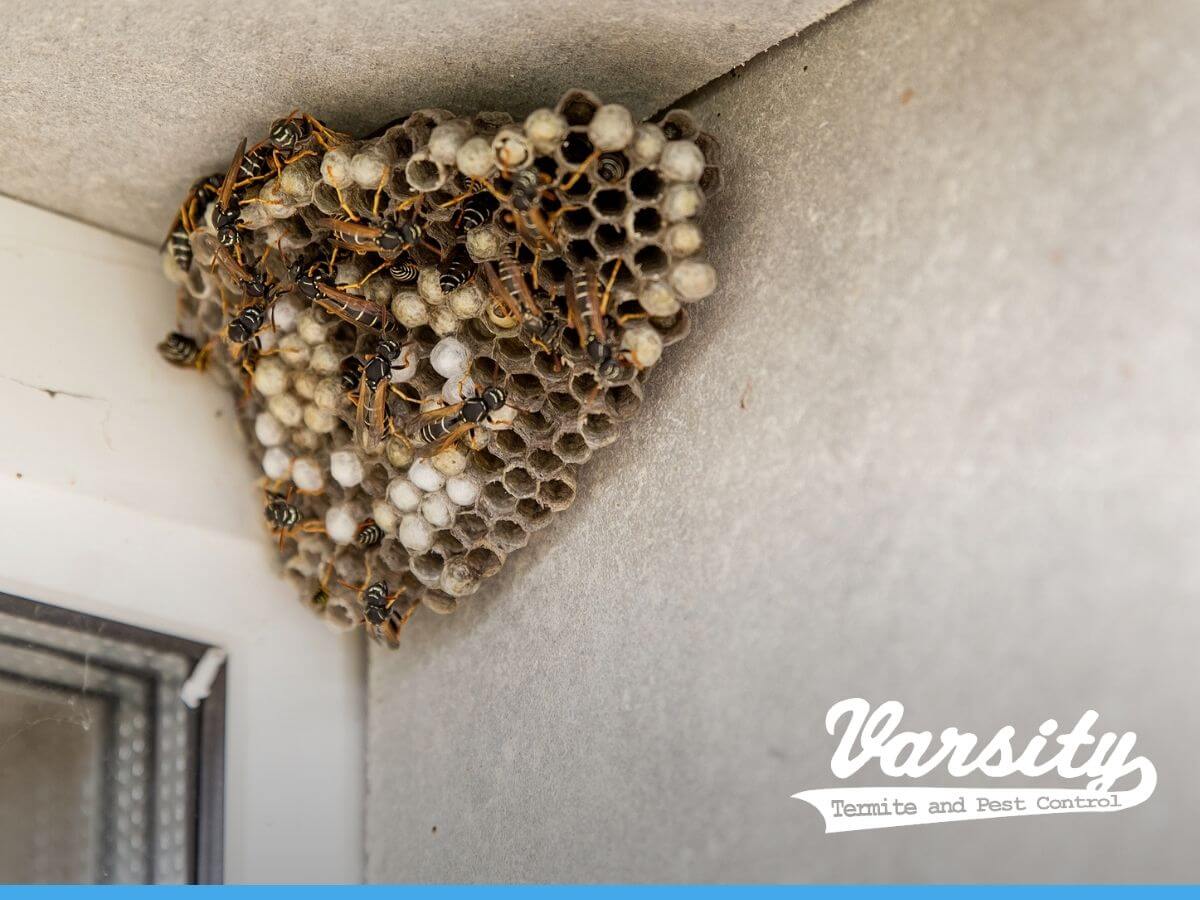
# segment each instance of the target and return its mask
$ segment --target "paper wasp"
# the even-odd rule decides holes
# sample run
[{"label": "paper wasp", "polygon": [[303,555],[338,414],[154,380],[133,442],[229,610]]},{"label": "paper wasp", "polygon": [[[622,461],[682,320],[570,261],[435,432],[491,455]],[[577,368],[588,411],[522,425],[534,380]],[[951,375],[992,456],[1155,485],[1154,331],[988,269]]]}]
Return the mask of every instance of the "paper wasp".
[{"label": "paper wasp", "polygon": [[357,530],[355,539],[357,544],[364,549],[369,549],[378,546],[382,541],[385,535],[383,529],[372,519],[368,519],[359,526]]},{"label": "paper wasp", "polygon": [[[240,262],[241,247],[234,247],[232,253],[224,247],[218,247],[214,257],[234,277],[248,302],[240,308],[226,326],[225,334],[230,343],[246,345],[256,336],[266,323],[270,310],[281,291],[257,266],[251,271]],[[253,371],[248,365],[244,353],[242,362],[248,373]]]},{"label": "paper wasp", "polygon": [[566,304],[570,326],[576,331],[580,347],[601,379],[612,380],[620,375],[622,363],[606,330],[607,309],[620,261],[614,266],[602,295],[599,289],[599,278],[594,264],[589,261],[575,279],[567,279],[565,286]]},{"label": "paper wasp", "polygon": [[[557,253],[561,248],[553,230],[554,221],[563,210],[563,205],[553,187],[551,177],[534,166],[517,172],[511,178],[504,176],[498,179],[483,179],[473,182],[467,191],[442,204],[442,208],[462,204],[463,208],[456,219],[456,229],[464,230],[476,226],[464,223],[484,224],[495,211],[494,202],[503,207],[518,234],[526,245],[539,254],[543,243],[548,244]],[[492,203],[481,199],[490,194]],[[551,210],[551,217],[547,219],[546,208]]]},{"label": "paper wasp", "polygon": [[416,436],[424,445],[418,453],[422,456],[427,456],[453,445],[470,434],[485,422],[489,415],[501,409],[506,403],[506,392],[498,386],[487,387],[479,396],[470,397],[460,403],[437,408],[418,415]]},{"label": "paper wasp", "polygon": [[190,236],[201,224],[207,205],[216,194],[221,183],[221,175],[213,175],[198,180],[190,188],[169,227],[167,235],[159,250],[169,253],[178,268],[185,273],[190,267],[193,256],[190,240]]},{"label": "paper wasp", "polygon": [[208,346],[201,348],[195,340],[179,332],[172,331],[157,346],[157,350],[165,361],[178,367],[185,368],[195,367],[200,370],[204,370],[208,351]]},{"label": "paper wasp", "polygon": [[286,495],[264,490],[266,500],[264,515],[272,532],[279,534],[279,550],[283,549],[284,541],[289,537],[294,539],[299,533],[324,533],[324,526],[319,520],[313,519],[302,521],[299,509],[291,503],[291,488]]},{"label": "paper wasp", "polygon": [[295,263],[289,270],[290,286],[295,288],[300,294],[335,316],[351,324],[377,331],[382,330],[387,320],[386,308],[361,296],[349,293],[331,284],[332,268],[328,262],[319,261],[308,264],[301,262]]},{"label": "paper wasp", "polygon": [[462,245],[456,245],[449,254],[438,266],[439,276],[439,287],[445,293],[449,293],[462,287],[474,277],[476,269],[476,264],[467,251]]},{"label": "paper wasp", "polygon": [[460,233],[472,230],[488,222],[500,204],[496,197],[486,190],[478,190],[466,197],[454,220],[454,229]]},{"label": "paper wasp", "polygon": [[[319,224],[333,232],[345,248],[357,253],[373,252],[390,261],[400,254],[417,246],[424,246],[440,256],[443,248],[425,240],[423,227],[417,222],[415,205],[408,221],[385,221],[380,225],[371,225],[339,217],[327,217],[319,220]],[[423,196],[419,194],[415,201],[406,201],[406,205],[420,202]]]},{"label": "paper wasp", "polygon": [[214,254],[214,262],[221,264],[237,283],[238,287],[247,298],[256,299],[270,298],[275,293],[273,281],[263,274],[260,268],[266,254],[259,260],[259,264],[248,270],[242,259],[242,249],[239,244],[230,248],[218,246]]},{"label": "paper wasp", "polygon": [[499,258],[499,273],[489,261],[480,264],[494,299],[510,318],[520,322],[531,343],[547,352],[556,353],[566,324],[551,311],[545,310],[539,305],[525,280],[524,274],[511,254],[506,252]]},{"label": "paper wasp", "polygon": [[[489,181],[482,182],[488,191],[506,207],[514,227],[524,243],[539,254],[543,243],[548,244],[556,254],[560,250],[560,244],[554,233],[554,222],[563,209],[562,201],[552,187],[552,178],[532,166],[516,173],[510,181],[507,195]],[[545,213],[550,208],[550,219]]]},{"label": "paper wasp", "polygon": [[325,570],[318,581],[318,587],[313,593],[309,599],[310,604],[318,611],[324,610],[327,605],[330,598],[328,587],[328,583],[333,571],[333,567],[332,562],[326,564]]},{"label": "paper wasp", "polygon": [[219,244],[224,247],[233,247],[241,242],[241,235],[238,226],[241,211],[240,202],[235,192],[238,174],[244,158],[247,141],[244,137],[239,144],[219,187],[213,213],[213,225],[216,230]]},{"label": "paper wasp", "polygon": [[[392,365],[400,356],[404,349],[398,341],[388,337],[379,339],[374,355],[361,366],[358,388],[355,435],[360,446],[367,452],[375,452],[382,443],[385,431],[391,426],[386,402],[391,381]],[[347,380],[348,371],[343,369],[343,385]],[[358,359],[352,356],[342,363],[344,367],[349,359]]]},{"label": "paper wasp", "polygon": [[324,150],[329,150],[350,139],[348,135],[333,131],[313,116],[295,110],[287,116],[272,123],[269,132],[268,141],[272,147],[285,153],[302,152],[285,160],[286,164],[308,155],[315,155],[315,150],[305,149],[305,145],[314,143]]},{"label": "paper wasp", "polygon": [[[355,592],[363,607],[364,619],[368,624],[378,627],[383,625],[392,613],[395,603],[405,592],[404,586],[392,593],[387,582],[382,580],[371,581],[371,568],[369,558],[366,565],[366,576],[363,584],[356,586],[339,581],[342,586]],[[415,604],[401,616],[396,629],[397,634],[416,609]]]}]

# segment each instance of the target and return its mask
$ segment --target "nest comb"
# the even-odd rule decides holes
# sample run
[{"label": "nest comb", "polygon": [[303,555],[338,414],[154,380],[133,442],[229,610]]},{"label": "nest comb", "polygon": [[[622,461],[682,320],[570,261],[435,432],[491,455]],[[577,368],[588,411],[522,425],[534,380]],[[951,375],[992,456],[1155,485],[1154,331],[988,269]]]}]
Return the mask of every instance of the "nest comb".
[{"label": "nest comb", "polygon": [[588,92],[571,91],[553,108],[538,109],[519,124],[501,112],[462,117],[442,109],[421,109],[362,138],[333,131],[302,112],[273,123],[267,140],[237,151],[227,171],[199,180],[188,193],[163,247],[164,271],[179,287],[177,328],[159,347],[168,362],[212,372],[237,397],[238,421],[261,468],[267,525],[303,602],[338,627],[365,625],[372,637],[392,647],[417,606],[448,614],[576,499],[578,470],[637,413],[646,379],[665,348],[688,335],[687,305],[716,288],[697,220],[719,182],[712,141],[684,111],[671,111],[655,123],[636,124],[625,107],[602,104]]}]

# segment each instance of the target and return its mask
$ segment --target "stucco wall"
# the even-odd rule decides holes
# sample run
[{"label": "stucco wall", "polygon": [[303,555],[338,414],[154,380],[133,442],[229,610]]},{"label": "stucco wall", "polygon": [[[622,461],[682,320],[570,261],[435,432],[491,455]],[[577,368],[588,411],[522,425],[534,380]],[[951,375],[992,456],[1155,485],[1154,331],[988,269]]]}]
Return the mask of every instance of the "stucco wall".
[{"label": "stucco wall", "polygon": [[[1197,404],[1200,253],[1199,7],[1190,3],[868,1],[853,6],[693,98],[691,105],[724,144],[728,185],[707,222],[724,287],[697,310],[692,338],[669,353],[634,430],[591,464],[573,511],[512,560],[491,591],[451,617],[416,616],[402,652],[370,656],[367,849],[370,880],[907,880],[1197,879],[1195,811],[1200,795],[1191,750],[1200,740],[1194,693],[1200,571],[1200,408]],[[1068,724],[1093,707],[1109,729],[1134,731],[1160,774],[1159,792],[1141,808],[1115,815],[1050,817],[824,836],[818,815],[788,795],[833,784],[823,718],[830,704],[847,696],[903,700],[915,729],[963,728],[989,735],[1006,722],[1029,735],[1045,717]]]}]

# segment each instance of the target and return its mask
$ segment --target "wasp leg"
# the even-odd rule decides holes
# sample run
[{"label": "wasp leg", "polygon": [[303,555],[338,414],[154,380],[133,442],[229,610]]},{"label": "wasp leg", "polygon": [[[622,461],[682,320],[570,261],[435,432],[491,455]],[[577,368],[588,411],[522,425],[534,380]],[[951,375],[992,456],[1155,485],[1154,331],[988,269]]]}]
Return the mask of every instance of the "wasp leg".
[{"label": "wasp leg", "polygon": [[473,451],[479,451],[484,449],[485,444],[480,444],[476,435],[477,427],[472,427],[466,441]]},{"label": "wasp leg", "polygon": [[248,205],[255,204],[273,206],[280,206],[284,204],[277,200],[264,199],[260,197],[253,197],[242,201],[242,205]]},{"label": "wasp leg", "polygon": [[595,387],[591,392],[584,406],[585,409],[591,408],[595,403],[600,393],[605,387],[604,381],[599,381]]},{"label": "wasp leg", "polygon": [[478,190],[473,186],[465,192],[445,202],[438,204],[438,209],[445,209],[456,205],[475,194]]},{"label": "wasp leg", "polygon": [[562,184],[562,190],[569,191],[582,176],[590,165],[600,156],[602,151],[597,149],[592,152],[580,165],[568,181]]},{"label": "wasp leg", "polygon": [[532,207],[529,211],[529,216],[535,227],[542,236],[550,245],[555,252],[561,252],[561,247],[546,219],[539,209]]},{"label": "wasp leg", "polygon": [[283,165],[288,165],[305,158],[317,156],[317,152],[309,148],[283,160]]},{"label": "wasp leg", "polygon": [[390,265],[390,261],[385,261],[370,272],[358,281],[350,284],[342,285],[338,285],[339,289],[344,290],[351,288],[360,288],[372,277],[380,271],[386,268]]},{"label": "wasp leg", "polygon": [[419,603],[417,603],[401,615],[399,621],[393,628],[394,636],[398,640],[402,631],[410,618],[416,610]]},{"label": "wasp leg", "polygon": [[374,196],[372,204],[372,216],[377,218],[380,199],[384,192],[384,188],[390,178],[391,170],[389,166],[385,166],[384,170]]},{"label": "wasp leg", "polygon": [[617,276],[619,272],[622,261],[620,257],[618,257],[607,280],[599,307],[601,317],[606,314],[608,306],[611,296],[611,292]]},{"label": "wasp leg", "polygon": [[346,203],[340,188],[335,187],[335,192],[341,208],[351,220],[357,222],[360,218],[352,212]]},{"label": "wasp leg", "polygon": [[313,137],[322,148],[326,150],[332,149],[342,142],[347,135],[331,130],[313,116],[304,112],[303,117],[310,127],[313,133]]},{"label": "wasp leg", "polygon": [[540,243],[535,251],[531,269],[531,278],[534,291],[538,290],[539,286],[539,272],[541,255],[542,249]]},{"label": "wasp leg", "polygon": [[403,391],[395,384],[389,385],[391,391],[405,400],[419,406],[422,402],[422,398],[418,396],[414,397],[410,396]]},{"label": "wasp leg", "polygon": [[488,180],[483,180],[481,183],[494,197],[503,203],[508,204],[512,199],[512,194],[506,195],[498,192],[492,184]]},{"label": "wasp leg", "polygon": [[522,216],[512,212],[511,219],[514,227],[523,243],[532,250],[536,250],[540,245],[541,241],[534,233],[530,231]]},{"label": "wasp leg", "polygon": [[208,360],[214,345],[218,339],[215,337],[209,339],[201,349],[196,357],[195,364],[197,370],[202,372],[206,370]]}]

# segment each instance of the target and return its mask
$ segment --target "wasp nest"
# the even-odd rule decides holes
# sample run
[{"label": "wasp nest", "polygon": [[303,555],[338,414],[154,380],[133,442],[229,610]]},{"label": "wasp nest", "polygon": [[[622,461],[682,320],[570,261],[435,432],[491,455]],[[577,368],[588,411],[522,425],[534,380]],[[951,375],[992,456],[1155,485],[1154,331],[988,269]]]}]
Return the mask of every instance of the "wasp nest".
[{"label": "wasp nest", "polygon": [[341,627],[365,624],[374,637],[392,646],[417,605],[449,613],[576,498],[578,469],[638,411],[646,378],[665,347],[687,336],[687,306],[716,287],[697,220],[718,182],[713,143],[685,112],[673,111],[656,123],[635,123],[627,109],[572,90],[552,109],[538,109],[520,123],[496,112],[465,118],[441,109],[422,109],[362,139],[336,132],[303,113],[273,123],[267,140],[236,153],[227,171],[199,181],[188,194],[164,246],[164,269],[180,285],[177,329],[159,347],[169,362],[213,371],[236,394],[240,422],[265,476],[265,513],[286,570],[307,604]]}]

